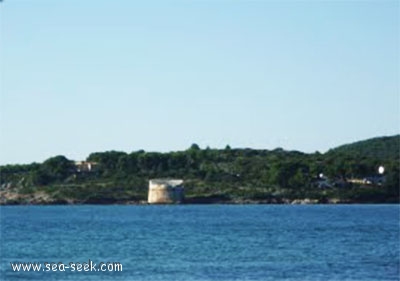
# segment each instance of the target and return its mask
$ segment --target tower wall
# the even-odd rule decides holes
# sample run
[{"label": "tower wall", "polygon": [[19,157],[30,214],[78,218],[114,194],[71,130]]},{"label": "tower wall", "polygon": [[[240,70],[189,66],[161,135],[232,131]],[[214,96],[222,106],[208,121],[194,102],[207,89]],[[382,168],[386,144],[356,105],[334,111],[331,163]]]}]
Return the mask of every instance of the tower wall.
[{"label": "tower wall", "polygon": [[183,180],[164,180],[158,179],[160,180],[150,180],[149,182],[148,203],[153,204],[164,204],[181,203],[184,197]]}]

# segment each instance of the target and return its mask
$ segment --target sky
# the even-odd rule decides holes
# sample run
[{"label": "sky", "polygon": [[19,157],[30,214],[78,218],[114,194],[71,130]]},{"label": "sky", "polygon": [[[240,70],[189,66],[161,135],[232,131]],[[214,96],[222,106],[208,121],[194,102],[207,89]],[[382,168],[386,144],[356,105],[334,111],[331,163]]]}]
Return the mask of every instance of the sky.
[{"label": "sky", "polygon": [[41,162],[55,155],[63,155],[74,160],[83,160],[92,152],[113,150],[129,152],[140,150],[165,152],[188,149],[195,142],[201,147],[223,148],[228,144],[233,148],[273,149],[278,147],[306,152],[325,151],[339,145],[378,136],[400,134],[399,40],[399,1],[158,1],[4,0],[0,6],[0,164]]}]

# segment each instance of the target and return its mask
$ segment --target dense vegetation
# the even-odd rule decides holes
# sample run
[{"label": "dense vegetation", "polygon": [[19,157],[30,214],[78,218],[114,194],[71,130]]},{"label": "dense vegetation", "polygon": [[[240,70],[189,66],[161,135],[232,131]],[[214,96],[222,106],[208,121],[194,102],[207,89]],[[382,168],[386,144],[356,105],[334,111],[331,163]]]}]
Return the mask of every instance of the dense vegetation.
[{"label": "dense vegetation", "polygon": [[350,156],[354,158],[366,158],[375,159],[381,161],[390,160],[394,160],[398,159],[399,155],[400,143],[400,136],[394,136],[392,137],[379,137],[367,140],[357,142],[340,146],[334,149],[329,150],[327,153],[328,156],[332,156],[345,155]]},{"label": "dense vegetation", "polygon": [[[1,190],[25,195],[44,194],[57,203],[73,202],[78,203],[112,203],[135,202],[146,199],[147,194],[148,180],[152,178],[181,178],[185,180],[186,197],[189,202],[227,202],[248,200],[266,202],[279,202],[301,198],[317,199],[322,203],[334,197],[346,202],[399,202],[399,160],[400,136],[377,138],[342,146],[331,150],[324,154],[317,153],[307,154],[296,151],[287,151],[280,149],[270,150],[232,149],[228,146],[224,149],[201,149],[195,143],[188,150],[166,153],[138,151],[130,153],[112,151],[91,153],[86,160],[99,163],[92,172],[79,172],[72,161],[63,156],[52,157],[40,164],[35,163],[27,165],[8,165],[0,167],[0,177]],[[385,166],[385,182],[381,185],[373,185],[353,184],[345,181],[350,178],[362,178],[376,176],[379,165]],[[321,172],[326,176],[331,184],[330,188],[322,188],[318,184]],[[14,199],[15,203],[23,203],[20,199]]]}]

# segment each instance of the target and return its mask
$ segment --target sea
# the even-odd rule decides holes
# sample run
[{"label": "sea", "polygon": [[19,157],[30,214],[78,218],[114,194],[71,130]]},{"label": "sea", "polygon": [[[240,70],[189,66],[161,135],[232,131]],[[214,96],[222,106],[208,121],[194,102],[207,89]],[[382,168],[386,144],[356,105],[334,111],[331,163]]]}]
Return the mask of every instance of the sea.
[{"label": "sea", "polygon": [[[363,281],[374,280],[399,280],[400,249],[399,222],[399,205],[67,205],[54,206],[0,206],[1,227],[0,270],[0,280],[90,280],[103,281],[107,280],[180,281],[283,280],[288,281],[341,280]],[[11,266],[34,263],[42,265],[40,271],[24,271],[21,266],[19,271]],[[100,263],[106,271],[100,271]]]}]

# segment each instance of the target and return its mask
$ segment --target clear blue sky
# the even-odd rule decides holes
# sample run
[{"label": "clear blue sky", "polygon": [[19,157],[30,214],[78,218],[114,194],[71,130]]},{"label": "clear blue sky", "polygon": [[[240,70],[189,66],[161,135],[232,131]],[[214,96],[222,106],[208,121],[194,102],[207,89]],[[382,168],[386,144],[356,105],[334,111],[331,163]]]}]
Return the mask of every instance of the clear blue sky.
[{"label": "clear blue sky", "polygon": [[91,152],[111,150],[132,151],[143,149],[147,151],[183,150],[196,143],[203,147],[222,148],[226,146],[273,149],[279,147],[307,152],[322,151],[346,143],[377,136],[398,134],[400,130],[399,71],[399,1],[310,1],[298,2],[284,1],[151,1],[5,0],[0,4],[1,34],[0,164],[40,162],[52,156],[63,155],[75,160],[85,159]]}]

